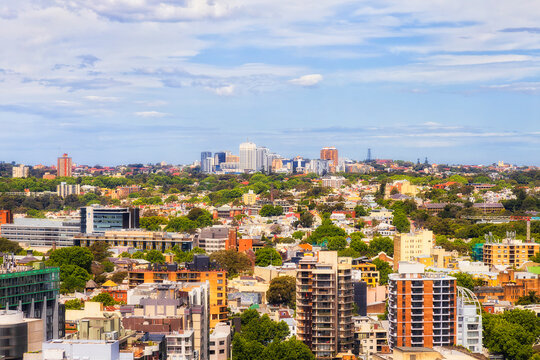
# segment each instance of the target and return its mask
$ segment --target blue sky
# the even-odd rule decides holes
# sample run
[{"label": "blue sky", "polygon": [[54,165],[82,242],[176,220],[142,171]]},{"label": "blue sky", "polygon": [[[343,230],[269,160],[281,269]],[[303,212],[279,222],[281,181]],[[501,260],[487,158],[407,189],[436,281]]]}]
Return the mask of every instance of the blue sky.
[{"label": "blue sky", "polygon": [[342,157],[363,160],[369,147],[375,157],[414,160],[428,156],[433,163],[489,164],[499,160],[519,164],[540,165],[540,7],[535,0],[432,0],[314,1],[294,0],[22,0],[5,2],[0,7],[0,160],[52,164],[60,153],[68,152],[77,163],[109,165],[138,162],[191,163],[203,151],[238,150],[238,144],[247,138],[285,156],[317,157],[320,147],[337,146]]}]

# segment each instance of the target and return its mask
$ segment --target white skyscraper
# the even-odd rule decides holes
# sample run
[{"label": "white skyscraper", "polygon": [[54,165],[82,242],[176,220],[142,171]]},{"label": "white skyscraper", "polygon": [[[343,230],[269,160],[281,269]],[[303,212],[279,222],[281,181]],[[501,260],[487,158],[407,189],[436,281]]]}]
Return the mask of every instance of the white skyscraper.
[{"label": "white skyscraper", "polygon": [[257,149],[256,144],[249,142],[241,143],[239,149],[240,159],[239,169],[241,172],[250,171],[255,171],[257,168]]},{"label": "white skyscraper", "polygon": [[256,160],[256,170],[259,171],[266,171],[268,166],[267,165],[267,158],[269,153],[269,149],[265,147],[257,147],[256,152],[257,155]]}]

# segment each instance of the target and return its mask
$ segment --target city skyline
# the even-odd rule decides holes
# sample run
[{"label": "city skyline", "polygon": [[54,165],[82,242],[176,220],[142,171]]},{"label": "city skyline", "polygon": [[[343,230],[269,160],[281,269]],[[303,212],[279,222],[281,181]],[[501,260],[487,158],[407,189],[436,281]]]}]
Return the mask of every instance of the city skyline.
[{"label": "city skyline", "polygon": [[67,151],[81,163],[166,162],[188,163],[211,144],[217,149],[225,149],[248,138],[286,156],[301,153],[314,158],[322,145],[334,144],[346,158],[363,158],[366,148],[372,148],[376,157],[410,160],[426,156],[438,163],[488,164],[501,160],[509,163],[539,165],[540,129],[538,122],[540,61],[537,53],[540,43],[537,24],[540,8],[524,0],[518,4],[501,1],[472,3],[464,1],[403,3],[392,0],[351,2],[346,0],[335,0],[314,4],[298,0],[285,2],[262,0],[247,3],[225,0],[216,3],[199,0],[178,3],[166,0],[120,1],[65,1],[47,2],[29,0],[9,3],[0,9],[0,25],[5,30],[0,38],[4,56],[0,60],[0,125],[0,157],[26,163],[37,163]]}]

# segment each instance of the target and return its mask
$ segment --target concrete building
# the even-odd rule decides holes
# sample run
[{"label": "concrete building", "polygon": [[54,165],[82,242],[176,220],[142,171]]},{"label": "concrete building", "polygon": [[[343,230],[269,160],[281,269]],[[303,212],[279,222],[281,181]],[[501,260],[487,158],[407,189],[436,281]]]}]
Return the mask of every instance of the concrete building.
[{"label": "concrete building", "polygon": [[488,266],[499,265],[514,266],[517,268],[521,267],[531,257],[540,252],[540,244],[533,242],[525,242],[521,240],[511,239],[503,239],[500,243],[490,242],[483,245],[483,262]]},{"label": "concrete building", "polygon": [[218,323],[210,335],[209,354],[209,360],[227,360],[231,358],[231,349],[232,341],[231,326],[223,323]]},{"label": "concrete building", "polygon": [[139,208],[110,208],[94,206],[89,206],[80,208],[81,223],[80,224],[80,232],[84,234],[99,233],[104,233],[109,230],[134,229],[139,227]]},{"label": "concrete building", "polygon": [[457,303],[456,281],[454,277],[439,273],[424,272],[424,266],[418,263],[400,262],[398,274],[389,274],[388,318],[390,322],[389,335],[389,348],[404,347],[426,347],[456,345],[457,316],[456,301]]},{"label": "concrete building", "polygon": [[339,164],[339,160],[338,151],[335,147],[326,147],[320,150],[320,159],[326,160],[330,160],[330,165],[329,163],[330,171],[331,172],[335,172]]},{"label": "concrete building", "polygon": [[482,307],[475,294],[467,288],[457,287],[457,312],[458,320],[456,344],[464,347],[474,353],[482,353]]},{"label": "concrete building", "polygon": [[80,225],[79,221],[73,220],[59,220],[28,218],[16,218],[12,224],[5,224],[0,226],[0,236],[36,249],[40,247],[49,248],[54,246],[61,247],[74,245],[74,236],[80,232]]},{"label": "concrete building", "polygon": [[8,360],[15,359],[21,359],[25,352],[41,351],[41,345],[44,339],[43,330],[43,321],[40,319],[35,319],[25,318],[23,311],[13,310],[0,310],[0,358]]},{"label": "concrete building", "polygon": [[394,235],[394,269],[397,269],[400,261],[413,261],[418,257],[424,255],[430,255],[433,244],[433,232],[429,230],[419,230],[414,232],[398,234]]},{"label": "concrete building", "polygon": [[304,257],[299,263],[297,273],[297,291],[296,295],[297,317],[297,333],[298,339],[304,342],[312,351],[318,359],[333,359],[339,353],[347,352],[353,348],[353,324],[352,320],[353,302],[353,287],[351,269],[351,258],[339,258],[336,251],[324,251],[318,253],[318,258],[310,257]]},{"label": "concrete building", "polygon": [[237,236],[236,229],[226,226],[213,226],[201,229],[199,234],[195,235],[195,246],[199,247],[209,254],[219,251],[231,249],[236,249],[237,245]]},{"label": "concrete building", "polygon": [[74,236],[74,243],[78,246],[83,246],[88,247],[96,242],[103,241],[113,247],[120,246],[132,247],[141,250],[157,250],[164,252],[177,245],[185,252],[192,250],[193,246],[193,240],[183,234],[163,232],[156,232],[134,229],[128,230],[113,230],[102,233],[80,234]]},{"label": "concrete building", "polygon": [[13,215],[11,211],[12,210],[0,210],[0,227],[4,224],[12,224],[14,220],[13,219]]},{"label": "concrete building", "polygon": [[[132,270],[128,272],[128,280],[130,288],[134,288],[140,284],[147,283],[162,283],[166,281],[189,283],[196,283],[209,281],[210,287],[210,325],[213,329],[217,323],[228,320],[227,282],[226,271],[220,270],[213,270],[204,263],[209,264],[209,258],[206,256],[195,256],[193,263],[190,263],[188,269],[178,269],[175,265],[165,266],[155,266],[145,270]],[[128,304],[130,294],[128,292]]]},{"label": "concrete building", "polygon": [[257,147],[254,143],[246,142],[239,145],[239,170],[242,172],[249,172],[256,171],[257,167]]},{"label": "concrete building", "polygon": [[257,200],[257,196],[254,192],[254,191],[250,189],[248,192],[248,193],[243,194],[242,199],[244,204],[247,205],[253,205],[255,204]]},{"label": "concrete building", "polygon": [[325,187],[329,187],[337,189],[344,185],[344,184],[346,180],[344,177],[340,176],[329,175],[325,175],[322,179],[322,186]]},{"label": "concrete building", "polygon": [[3,263],[0,268],[0,308],[7,310],[22,310],[25,318],[41,319],[42,323],[42,332],[43,336],[42,341],[49,339],[64,337],[64,307],[58,303],[59,291],[59,268],[48,268],[42,267],[43,263],[36,263],[35,268],[24,266],[15,266],[13,259],[5,254]]},{"label": "concrete building", "polygon": [[380,320],[375,317],[374,318],[366,316],[353,316],[354,326],[354,347],[353,351],[354,355],[363,357],[363,359],[371,359],[371,356],[376,353],[388,352],[387,331]]},{"label": "concrete building", "polygon": [[[212,171],[213,161],[212,152],[208,151],[204,151],[202,152],[201,153],[200,163],[201,165],[201,172],[206,173],[208,173]],[[212,162],[210,167],[208,167],[209,163],[211,163],[207,160],[209,159],[212,158]]]},{"label": "concrete building", "polygon": [[71,177],[72,175],[72,169],[73,165],[71,156],[70,158],[67,153],[64,153],[63,156],[58,158],[57,161],[57,176],[60,177]]},{"label": "concrete building", "polygon": [[83,359],[88,360],[133,360],[133,353],[120,352],[120,344],[118,340],[84,340],[60,339],[58,340],[52,340],[42,343],[42,349],[41,360]]},{"label": "concrete building", "polygon": [[269,167],[268,160],[269,149],[265,147],[257,147],[256,152],[256,171],[262,172],[263,171],[267,171]]},{"label": "concrete building", "polygon": [[57,195],[60,197],[64,198],[69,195],[80,195],[81,193],[81,189],[80,184],[76,184],[74,185],[68,184],[65,182],[61,182],[57,187]]},{"label": "concrete building", "polygon": [[29,167],[24,165],[20,164],[21,165],[13,166],[12,171],[12,177],[15,178],[27,178],[29,175]]}]

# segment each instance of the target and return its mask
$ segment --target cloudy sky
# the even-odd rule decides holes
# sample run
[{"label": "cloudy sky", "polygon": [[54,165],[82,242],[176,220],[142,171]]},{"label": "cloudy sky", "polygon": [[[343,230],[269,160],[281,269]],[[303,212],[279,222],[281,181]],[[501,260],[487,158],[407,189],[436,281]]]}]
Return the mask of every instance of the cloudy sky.
[{"label": "cloudy sky", "polygon": [[414,160],[428,156],[432,162],[487,164],[501,160],[517,164],[540,164],[540,6],[537,0],[353,0],[33,0],[1,1],[0,7],[0,160],[52,164],[60,153],[69,152],[77,163],[106,165],[137,162],[189,163],[198,158],[200,151],[238,150],[238,144],[247,138],[285,156],[317,157],[320,147],[335,145],[343,157],[363,160],[369,147],[375,157]]}]

